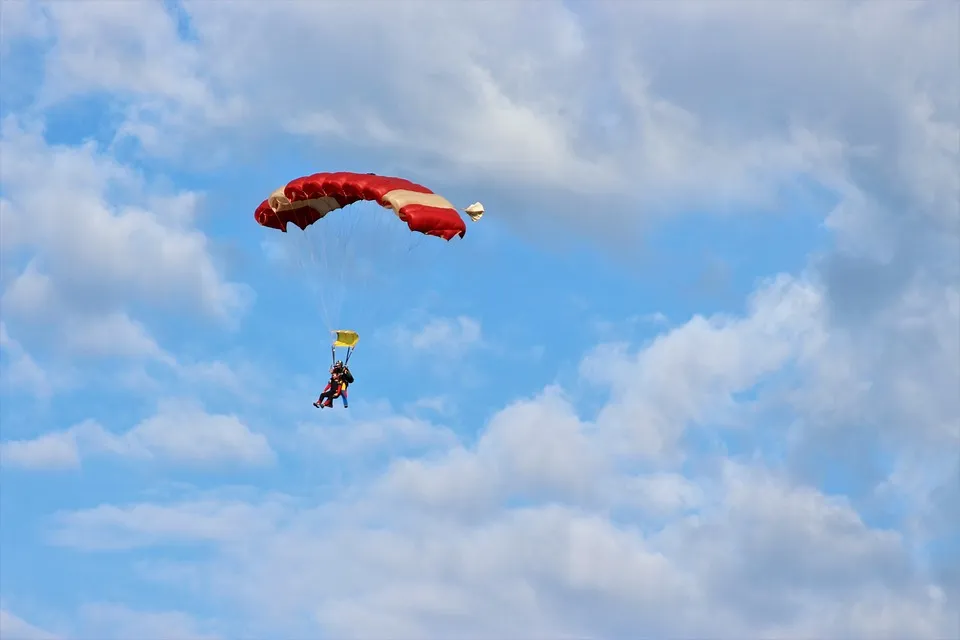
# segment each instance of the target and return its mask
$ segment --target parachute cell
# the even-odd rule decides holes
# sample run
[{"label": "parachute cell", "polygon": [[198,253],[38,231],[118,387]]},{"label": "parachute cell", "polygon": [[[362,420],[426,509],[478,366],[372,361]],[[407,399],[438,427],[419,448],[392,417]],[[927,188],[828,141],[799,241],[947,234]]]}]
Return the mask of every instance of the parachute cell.
[{"label": "parachute cell", "polygon": [[[425,187],[402,178],[345,172],[319,173],[296,179],[273,192],[255,211],[255,218],[260,225],[286,232],[287,223],[292,223],[303,230],[336,209],[342,208],[361,200],[374,201],[386,208],[392,209],[400,220],[404,221],[412,231],[449,240],[456,236],[464,237],[467,228],[458,211],[449,201]],[[479,220],[485,210],[479,202],[467,207],[465,212],[474,221]]]}]

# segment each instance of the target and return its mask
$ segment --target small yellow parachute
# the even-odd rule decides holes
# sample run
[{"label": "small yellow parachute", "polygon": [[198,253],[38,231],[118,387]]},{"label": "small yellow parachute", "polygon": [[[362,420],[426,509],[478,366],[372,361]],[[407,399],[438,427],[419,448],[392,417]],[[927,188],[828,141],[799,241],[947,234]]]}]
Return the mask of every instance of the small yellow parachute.
[{"label": "small yellow parachute", "polygon": [[334,334],[334,339],[331,344],[331,353],[333,362],[336,362],[337,358],[336,351],[338,347],[347,349],[345,355],[343,362],[347,364],[359,340],[359,336],[357,332],[350,330],[337,330],[330,333]]},{"label": "small yellow parachute", "polygon": [[350,330],[337,330],[332,332],[335,337],[332,346],[335,347],[343,347],[351,349],[355,347],[359,340],[359,336],[357,332]]}]

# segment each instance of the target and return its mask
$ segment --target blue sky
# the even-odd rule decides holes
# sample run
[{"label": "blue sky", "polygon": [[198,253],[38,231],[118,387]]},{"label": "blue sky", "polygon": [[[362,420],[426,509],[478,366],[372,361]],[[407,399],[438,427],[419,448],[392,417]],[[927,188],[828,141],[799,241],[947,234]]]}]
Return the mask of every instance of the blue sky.
[{"label": "blue sky", "polygon": [[[790,11],[726,2],[667,4],[462,3],[436,4],[229,3],[10,2],[3,5],[0,327],[0,637],[7,638],[474,637],[950,637],[956,629],[960,353],[957,7],[949,5],[789,4]],[[293,264],[324,240],[258,227],[251,213],[272,190],[296,176],[327,170],[373,171],[422,181],[461,207],[479,199],[488,212],[461,240],[416,239],[374,204],[359,204],[320,224],[350,232],[378,279],[350,275],[346,288],[317,268]],[[349,410],[318,411],[310,405],[325,383],[330,323],[360,331]],[[325,318],[311,283],[346,302],[339,317]]]}]

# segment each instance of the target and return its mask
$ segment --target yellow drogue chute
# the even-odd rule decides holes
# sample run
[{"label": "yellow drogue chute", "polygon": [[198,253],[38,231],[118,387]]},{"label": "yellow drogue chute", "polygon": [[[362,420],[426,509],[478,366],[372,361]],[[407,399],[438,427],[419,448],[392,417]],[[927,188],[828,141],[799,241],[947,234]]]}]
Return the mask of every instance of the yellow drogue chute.
[{"label": "yellow drogue chute", "polygon": [[346,350],[343,362],[346,364],[353,352],[359,340],[359,336],[357,332],[350,330],[337,330],[330,332],[335,336],[331,346],[331,350],[333,362],[337,361],[336,352],[337,348],[345,348]]}]

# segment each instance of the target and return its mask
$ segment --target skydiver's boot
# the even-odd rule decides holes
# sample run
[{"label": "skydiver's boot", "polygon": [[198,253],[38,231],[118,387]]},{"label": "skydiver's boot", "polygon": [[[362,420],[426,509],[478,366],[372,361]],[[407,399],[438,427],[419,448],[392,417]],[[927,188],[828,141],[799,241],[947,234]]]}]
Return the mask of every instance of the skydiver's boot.
[{"label": "skydiver's boot", "polygon": [[314,407],[317,408],[321,408],[321,403],[320,405],[319,401],[315,401],[313,404]]}]

